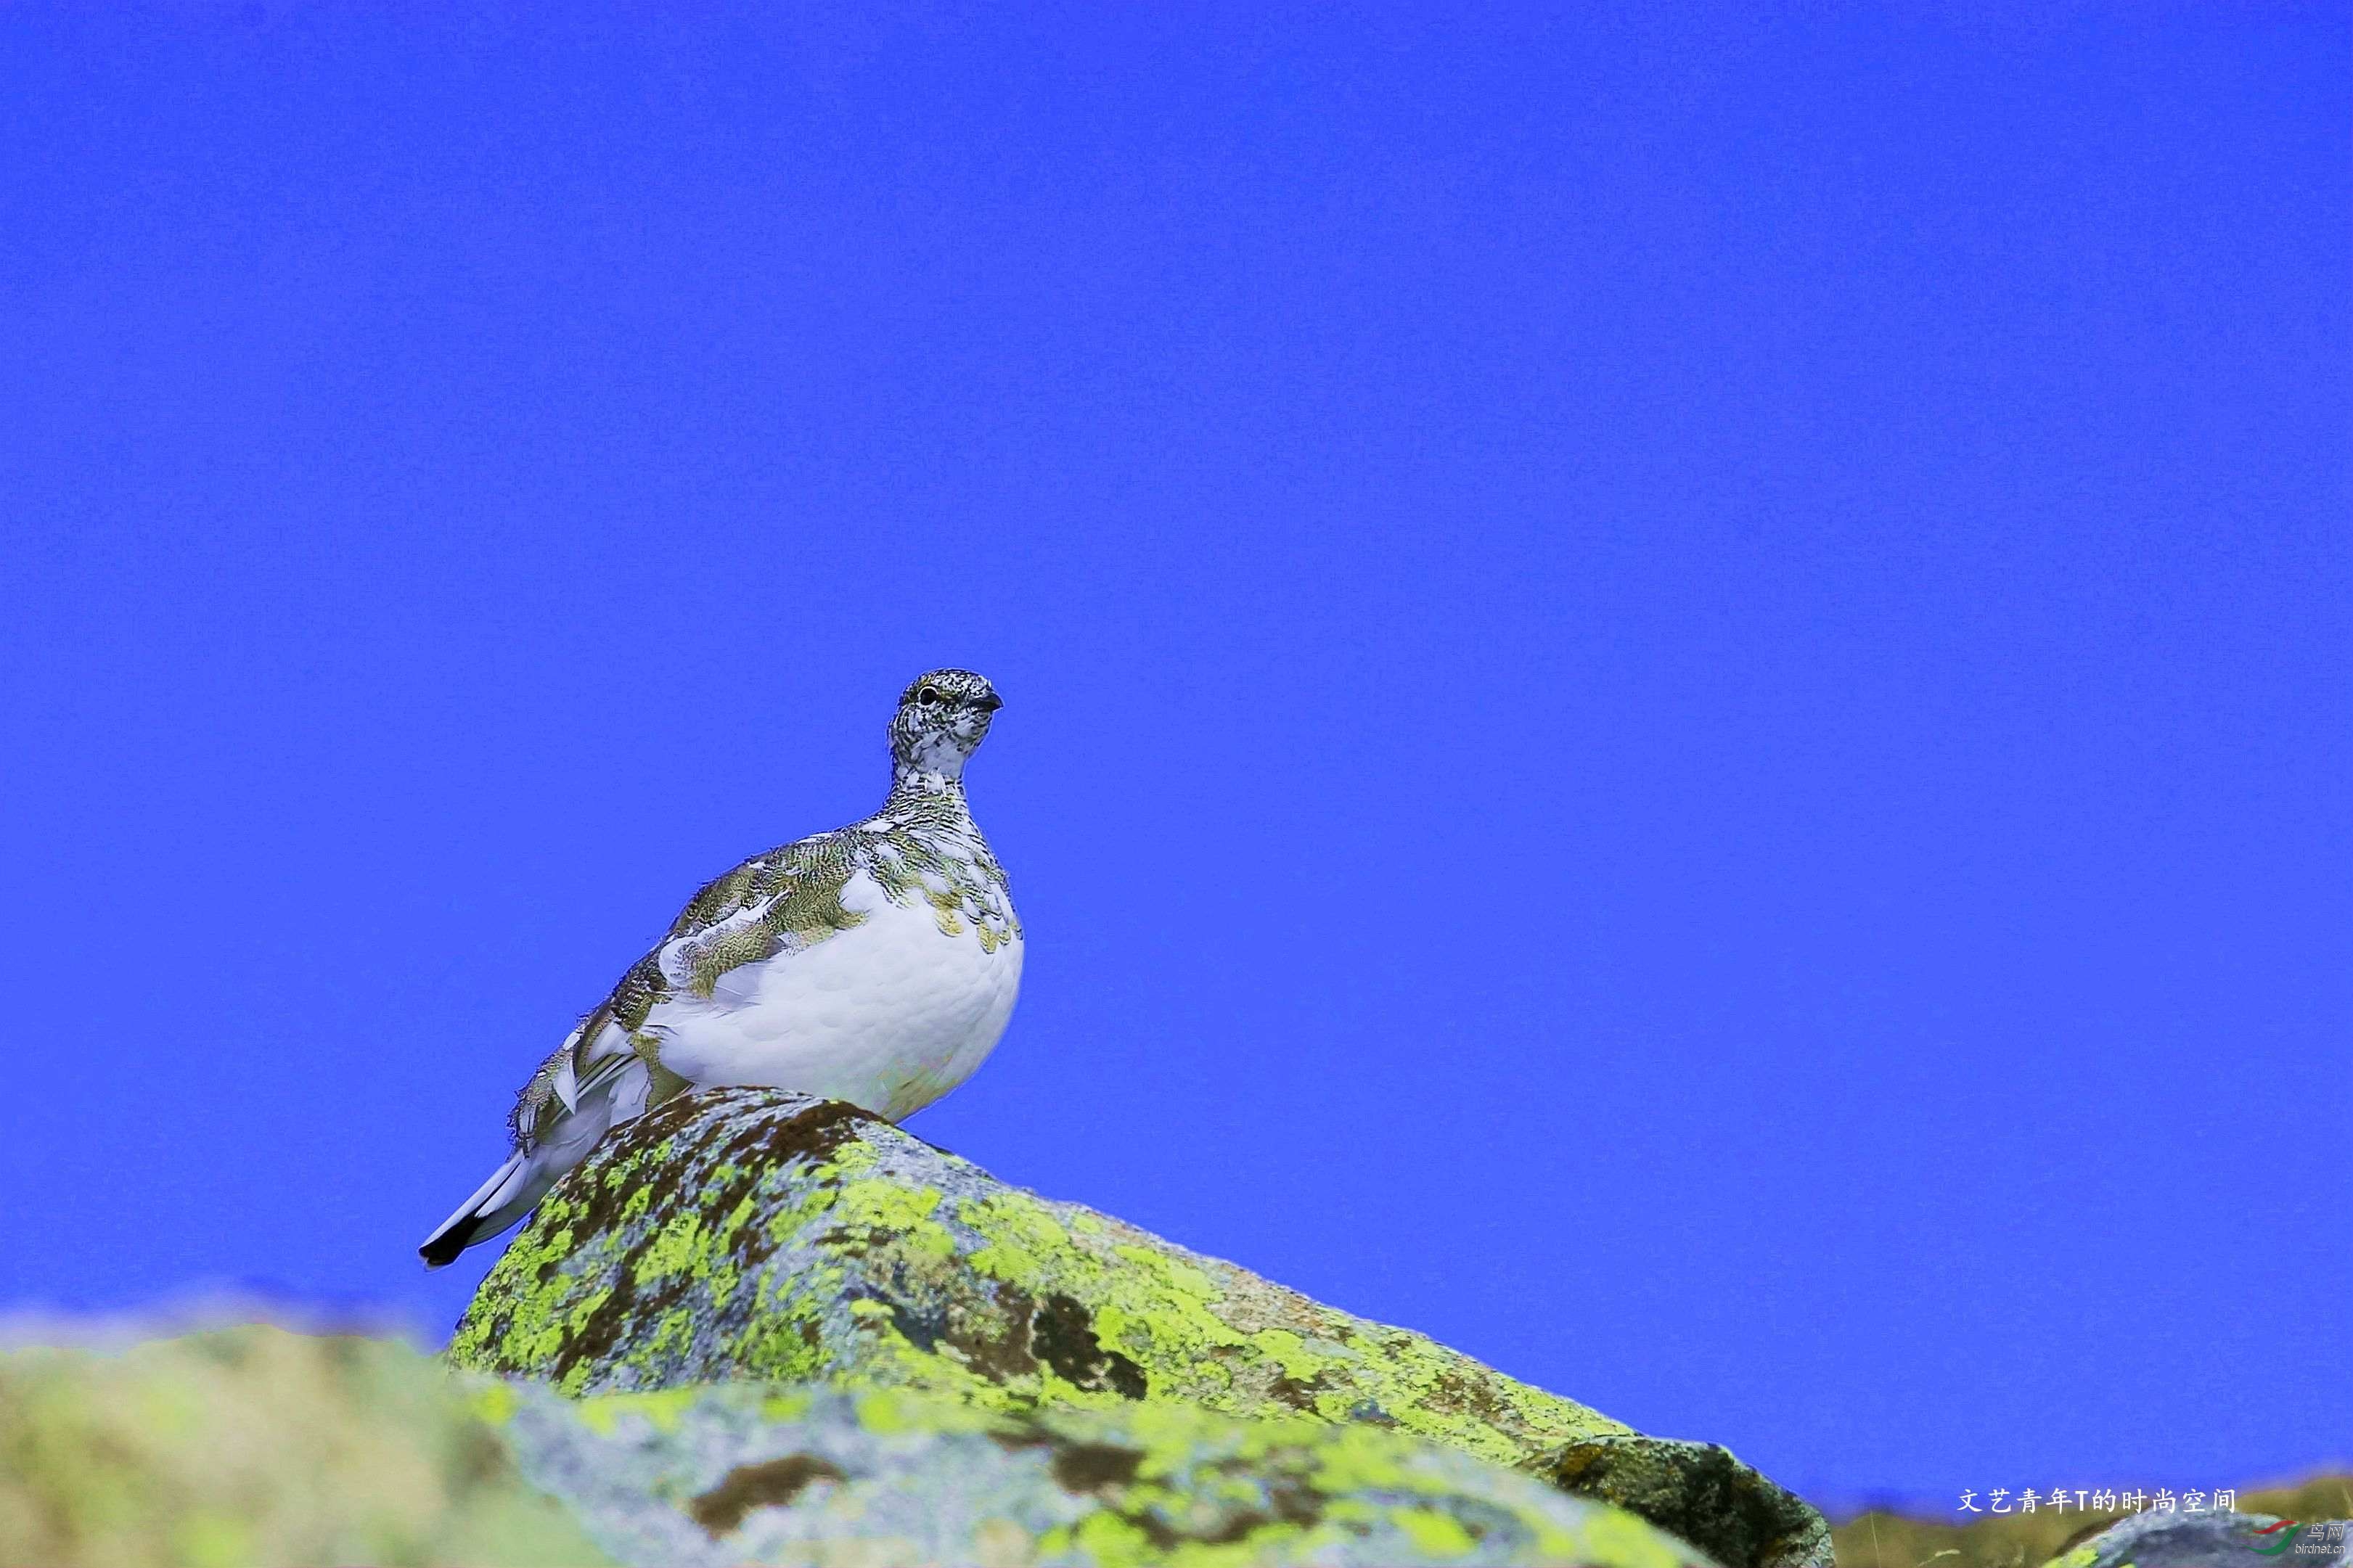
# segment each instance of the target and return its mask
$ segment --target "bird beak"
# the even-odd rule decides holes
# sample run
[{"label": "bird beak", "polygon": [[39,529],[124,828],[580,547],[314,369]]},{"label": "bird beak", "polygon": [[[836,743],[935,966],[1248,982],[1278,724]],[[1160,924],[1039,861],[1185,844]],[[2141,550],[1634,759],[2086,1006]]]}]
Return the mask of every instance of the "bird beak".
[{"label": "bird beak", "polygon": [[984,710],[992,713],[1003,706],[1002,699],[991,692],[978,700],[976,705]]}]

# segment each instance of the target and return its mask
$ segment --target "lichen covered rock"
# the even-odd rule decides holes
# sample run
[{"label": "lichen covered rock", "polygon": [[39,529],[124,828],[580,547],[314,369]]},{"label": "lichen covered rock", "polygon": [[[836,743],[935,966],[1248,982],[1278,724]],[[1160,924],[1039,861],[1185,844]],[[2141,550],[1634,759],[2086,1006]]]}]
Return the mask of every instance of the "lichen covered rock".
[{"label": "lichen covered rock", "polygon": [[33,1345],[0,1352],[0,1563],[59,1568],[318,1563],[583,1565],[607,1561],[562,1506],[528,1485],[470,1397],[437,1362],[398,1342],[346,1335],[312,1335],[252,1323],[135,1343],[117,1351]]},{"label": "lichen covered rock", "polygon": [[1707,1559],[1631,1514],[1567,1496],[1526,1475],[1389,1431],[1313,1420],[1252,1421],[1163,1403],[1008,1415],[903,1389],[849,1391],[737,1384],[570,1399],[531,1381],[459,1373],[395,1342],[247,1324],[139,1343],[117,1352],[42,1347],[0,1352],[0,1563],[254,1568],[291,1563],[474,1564],[481,1568],[586,1568],[591,1564],[1049,1564],[1103,1568],[1139,1563],[1583,1563],[1603,1568],[1704,1568]]},{"label": "lichen covered rock", "polygon": [[1546,1455],[1533,1469],[1563,1490],[1608,1500],[1706,1549],[1724,1562],[1735,1564],[1809,1564],[1828,1568],[1833,1557],[1827,1521],[1811,1506],[1740,1462],[1723,1446],[1636,1436],[1575,1440]]},{"label": "lichen covered rock", "polygon": [[619,1131],[554,1188],[482,1285],[448,1352],[457,1365],[548,1381],[567,1394],[649,1391],[730,1380],[911,1390],[997,1415],[1177,1405],[1237,1416],[1386,1426],[1663,1518],[1725,1559],[1776,1565],[1828,1563],[1828,1529],[1811,1509],[1715,1448],[1650,1439],[1577,1403],[1517,1382],[1420,1335],[1359,1319],[1089,1209],[1025,1193],[852,1107],[772,1089],[723,1089],[682,1097]]},{"label": "lichen covered rock", "polygon": [[2291,1521],[2267,1515],[2223,1510],[2144,1512],[2117,1522],[2053,1559],[2048,1568],[2238,1568],[2263,1562],[2295,1564],[2301,1568],[2347,1568],[2353,1563],[2353,1531],[2345,1521]]},{"label": "lichen covered rock", "polygon": [[1241,1415],[1299,1414],[1391,1425],[1511,1463],[1553,1445],[1630,1429],[1572,1402],[1515,1382],[1417,1334],[1368,1322],[1082,1207],[1005,1186],[972,1164],[847,1105],[771,1090],[727,1089],[683,1097],[623,1130],[557,1186],[480,1289],[449,1348],[457,1365],[548,1379],[568,1394],[653,1389],[735,1378],[794,1382],[841,1379],[949,1394],[987,1410],[1176,1400]]},{"label": "lichen covered rock", "polygon": [[570,1400],[524,1385],[510,1394],[497,1417],[526,1475],[569,1504],[606,1552],[623,1563],[723,1565],[735,1563],[1231,1564],[1580,1563],[1599,1568],[1696,1568],[1709,1560],[1631,1514],[1566,1495],[1529,1476],[1389,1432],[1301,1417],[1253,1422],[1167,1403],[990,1415],[950,1398],[904,1390],[780,1390],[736,1384]]}]

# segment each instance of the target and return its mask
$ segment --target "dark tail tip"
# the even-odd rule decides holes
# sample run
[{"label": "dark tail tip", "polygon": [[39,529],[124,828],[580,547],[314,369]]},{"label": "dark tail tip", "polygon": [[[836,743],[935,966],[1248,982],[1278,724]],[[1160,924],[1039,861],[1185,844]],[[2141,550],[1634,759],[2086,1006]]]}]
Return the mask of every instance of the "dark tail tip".
[{"label": "dark tail tip", "polygon": [[446,1227],[419,1247],[418,1253],[427,1269],[438,1269],[454,1261],[471,1242],[474,1226],[468,1224]]}]

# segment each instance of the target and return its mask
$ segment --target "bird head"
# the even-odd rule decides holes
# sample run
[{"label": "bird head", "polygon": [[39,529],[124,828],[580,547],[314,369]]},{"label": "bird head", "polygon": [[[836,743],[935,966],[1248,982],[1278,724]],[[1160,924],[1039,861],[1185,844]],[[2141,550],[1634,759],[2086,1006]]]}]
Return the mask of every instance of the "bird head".
[{"label": "bird head", "polygon": [[890,730],[895,770],[940,774],[950,781],[959,779],[965,764],[982,742],[1001,702],[988,680],[976,673],[957,668],[940,668],[922,674],[904,689]]}]

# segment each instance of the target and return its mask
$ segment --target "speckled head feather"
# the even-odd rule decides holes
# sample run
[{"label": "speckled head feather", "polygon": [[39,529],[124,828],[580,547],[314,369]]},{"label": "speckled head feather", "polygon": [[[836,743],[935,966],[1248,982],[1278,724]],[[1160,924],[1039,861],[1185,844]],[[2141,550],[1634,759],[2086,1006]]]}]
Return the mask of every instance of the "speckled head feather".
[{"label": "speckled head feather", "polygon": [[917,678],[905,689],[890,728],[894,773],[934,774],[950,781],[959,780],[965,763],[985,738],[1001,701],[987,679],[971,671],[953,668],[932,670]]}]

